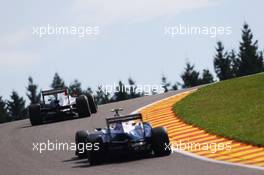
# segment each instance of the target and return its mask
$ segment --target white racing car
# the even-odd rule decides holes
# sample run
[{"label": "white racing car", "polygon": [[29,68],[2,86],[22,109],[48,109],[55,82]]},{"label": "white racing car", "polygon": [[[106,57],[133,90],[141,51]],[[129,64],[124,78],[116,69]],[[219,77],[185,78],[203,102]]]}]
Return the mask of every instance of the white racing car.
[{"label": "white racing car", "polygon": [[28,109],[29,113],[29,118],[32,125],[37,125],[41,124],[46,121],[50,120],[54,120],[62,119],[67,117],[71,117],[75,116],[80,117],[87,117],[91,115],[91,113],[96,113],[97,111],[97,105],[95,102],[94,97],[90,94],[89,93],[86,97],[85,95],[81,95],[78,97],[73,97],[69,95],[68,90],[67,88],[58,88],[60,89],[55,89],[43,91],[41,92],[42,96],[42,100],[40,103],[36,104],[31,104]]}]

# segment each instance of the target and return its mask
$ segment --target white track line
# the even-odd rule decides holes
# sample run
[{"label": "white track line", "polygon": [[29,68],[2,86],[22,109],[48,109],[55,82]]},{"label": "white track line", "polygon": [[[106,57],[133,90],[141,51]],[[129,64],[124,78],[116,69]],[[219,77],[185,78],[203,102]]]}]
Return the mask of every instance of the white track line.
[{"label": "white track line", "polygon": [[175,95],[170,96],[154,102],[139,108],[131,113],[132,114],[138,113],[140,111],[151,106],[161,102],[169,99],[170,98],[171,98],[184,94],[195,91],[198,89],[193,89],[188,91],[187,91],[180,93],[179,93]]},{"label": "white track line", "polygon": [[[192,157],[193,158],[209,162],[214,163],[222,164],[227,165],[242,167],[252,169],[260,170],[264,170],[264,167],[255,166],[253,165],[249,165],[237,163],[235,163],[223,161],[212,159],[205,157],[189,152],[181,150],[176,150],[174,149],[173,151],[183,155]],[[172,96],[168,97],[165,98],[149,104],[145,106],[139,108],[131,113],[132,114],[138,113],[140,111],[151,106],[168,99],[177,96],[187,93],[192,92],[198,90],[196,89],[191,89],[193,90],[186,91]]]}]

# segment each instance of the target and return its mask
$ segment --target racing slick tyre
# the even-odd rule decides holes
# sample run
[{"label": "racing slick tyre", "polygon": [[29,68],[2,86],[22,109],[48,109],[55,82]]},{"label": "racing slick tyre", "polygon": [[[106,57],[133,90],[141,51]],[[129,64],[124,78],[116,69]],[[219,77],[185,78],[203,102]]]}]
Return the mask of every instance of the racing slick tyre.
[{"label": "racing slick tyre", "polygon": [[79,116],[79,117],[84,118],[82,117],[87,117],[88,115],[88,118],[91,114],[90,108],[87,97],[84,95],[79,96],[76,100],[76,104],[77,112]]},{"label": "racing slick tyre", "polygon": [[88,160],[91,166],[92,165],[97,165],[103,163],[105,156],[105,152],[106,154],[102,138],[100,137],[99,137],[95,139],[91,139],[89,136],[87,142],[92,143],[93,146],[91,150],[87,150],[87,154]]},{"label": "racing slick tyre", "polygon": [[166,129],[163,127],[157,127],[152,129],[151,143],[153,151],[155,156],[166,156],[170,154],[171,152],[171,150],[169,146],[169,138]]},{"label": "racing slick tyre", "polygon": [[92,114],[93,113],[97,113],[98,107],[96,103],[95,102],[93,95],[92,95],[88,93],[87,96],[87,100],[88,98],[89,106]]},{"label": "racing slick tyre", "polygon": [[75,155],[82,159],[85,158],[87,158],[87,151],[85,150],[86,146],[85,146],[88,135],[86,131],[80,130],[82,131],[77,131],[75,135],[76,150]]},{"label": "racing slick tyre", "polygon": [[38,125],[42,124],[43,120],[42,116],[41,115],[41,109],[40,104],[31,104],[29,107],[29,118],[32,126],[37,125]]}]

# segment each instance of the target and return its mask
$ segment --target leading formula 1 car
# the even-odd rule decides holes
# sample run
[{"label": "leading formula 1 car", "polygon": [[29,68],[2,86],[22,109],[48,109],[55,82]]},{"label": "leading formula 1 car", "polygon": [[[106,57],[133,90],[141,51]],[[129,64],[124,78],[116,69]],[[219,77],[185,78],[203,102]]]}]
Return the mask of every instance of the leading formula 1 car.
[{"label": "leading formula 1 car", "polygon": [[130,156],[136,154],[140,155],[153,154],[156,156],[164,156],[169,155],[171,151],[169,143],[169,138],[166,129],[163,127],[157,127],[153,128],[150,123],[144,122],[140,113],[123,116],[119,115],[120,108],[112,110],[115,114],[114,117],[106,118],[107,128],[97,128],[91,133],[88,131],[81,130],[76,132],[75,136],[76,150],[75,154],[80,158],[87,158],[91,165],[102,163],[108,155],[115,155],[124,154]]},{"label": "leading formula 1 car", "polygon": [[68,90],[67,88],[56,88],[58,89],[46,90],[41,92],[42,97],[42,101],[39,103],[35,104],[31,104],[28,109],[29,114],[29,118],[32,125],[38,125],[43,123],[44,122],[49,120],[60,119],[67,117],[77,116],[78,117],[87,117],[91,115],[91,113],[96,113],[97,111],[97,105],[95,102],[94,98],[91,94],[85,95],[81,95],[78,97],[73,97],[69,95]]}]

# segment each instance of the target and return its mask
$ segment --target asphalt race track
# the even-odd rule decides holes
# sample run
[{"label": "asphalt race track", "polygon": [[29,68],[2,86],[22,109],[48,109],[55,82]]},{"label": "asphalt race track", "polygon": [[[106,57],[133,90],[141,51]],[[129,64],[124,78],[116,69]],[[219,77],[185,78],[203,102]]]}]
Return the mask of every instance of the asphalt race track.
[{"label": "asphalt race track", "polygon": [[91,118],[76,119],[47,124],[31,127],[29,120],[24,120],[0,125],[1,140],[0,141],[0,175],[47,175],[51,174],[66,175],[76,174],[85,175],[100,175],[104,174],[111,175],[115,175],[119,174],[126,175],[144,174],[159,175],[190,175],[220,175],[229,174],[245,175],[264,174],[263,171],[249,168],[227,165],[204,161],[176,153],[166,157],[156,158],[151,158],[121,162],[112,162],[96,166],[90,166],[86,159],[77,159],[74,154],[74,151],[45,151],[41,154],[35,150],[33,152],[33,142],[47,142],[47,140],[65,142],[74,142],[74,135],[77,130],[86,129],[105,126],[105,122],[104,118],[113,115],[109,112],[111,108],[120,107],[124,108],[123,114],[130,113],[139,108],[148,104],[183,91],[177,91],[159,95],[144,97],[126,101],[99,106],[99,112]]}]

